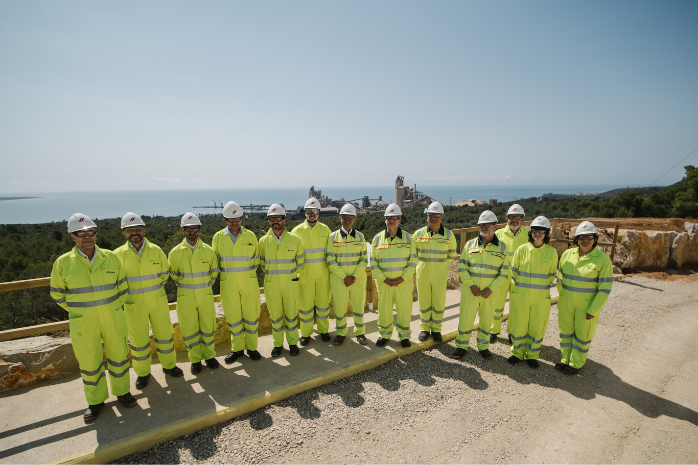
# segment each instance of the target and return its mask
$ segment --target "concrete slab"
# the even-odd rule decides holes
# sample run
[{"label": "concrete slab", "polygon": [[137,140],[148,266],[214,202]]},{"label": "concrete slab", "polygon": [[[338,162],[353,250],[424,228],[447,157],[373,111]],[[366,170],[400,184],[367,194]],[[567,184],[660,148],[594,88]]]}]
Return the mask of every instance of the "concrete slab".
[{"label": "concrete slab", "polygon": [[[181,378],[172,378],[163,374],[160,364],[154,364],[150,383],[142,392],[135,389],[135,374],[131,371],[132,392],[138,400],[138,407],[124,409],[112,395],[99,418],[92,424],[86,425],[81,418],[86,406],[81,378],[74,375],[12,390],[0,395],[0,463],[105,463],[135,452],[148,450],[157,444],[236,417],[295,394],[383,364],[396,357],[430,347],[435,343],[430,339],[422,344],[416,340],[419,329],[419,309],[416,301],[413,306],[412,329],[412,348],[401,348],[395,336],[385,348],[376,348],[377,330],[377,312],[366,312],[365,320],[369,345],[360,346],[350,332],[342,347],[335,347],[316,338],[295,357],[290,357],[287,350],[277,360],[269,357],[273,346],[271,336],[260,337],[259,347],[264,359],[255,362],[246,357],[231,365],[224,365],[223,358],[229,351],[229,344],[216,347],[221,367],[215,371],[204,367],[199,376],[190,375],[187,357],[183,353],[177,362],[186,374]],[[457,333],[460,291],[448,290],[442,333],[445,341],[455,338]],[[557,302],[557,292],[552,288],[553,302]]]}]

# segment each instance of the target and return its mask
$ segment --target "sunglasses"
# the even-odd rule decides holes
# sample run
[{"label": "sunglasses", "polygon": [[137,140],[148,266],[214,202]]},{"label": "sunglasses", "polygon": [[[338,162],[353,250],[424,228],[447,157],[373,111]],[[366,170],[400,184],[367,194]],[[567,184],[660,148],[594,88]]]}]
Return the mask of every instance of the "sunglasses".
[{"label": "sunglasses", "polygon": [[96,235],[98,231],[94,230],[83,230],[71,233],[78,237],[91,237]]},{"label": "sunglasses", "polygon": [[521,215],[509,215],[507,218],[510,220],[521,220],[525,218]]},{"label": "sunglasses", "polygon": [[199,227],[186,227],[182,229],[188,233],[193,233],[201,231]]},{"label": "sunglasses", "polygon": [[576,238],[580,241],[594,240],[594,236],[592,235],[581,235]]}]

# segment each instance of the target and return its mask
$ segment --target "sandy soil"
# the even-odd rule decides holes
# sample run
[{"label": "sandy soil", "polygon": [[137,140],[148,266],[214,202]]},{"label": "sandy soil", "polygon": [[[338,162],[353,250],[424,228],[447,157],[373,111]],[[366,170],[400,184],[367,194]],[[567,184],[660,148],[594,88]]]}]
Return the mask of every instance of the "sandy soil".
[{"label": "sandy soil", "polygon": [[231,421],[161,445],[145,453],[123,458],[120,463],[591,463],[695,463],[698,459],[698,398],[695,394],[698,374],[698,359],[690,354],[698,329],[698,280],[693,274],[683,279],[652,279],[652,274],[642,273],[615,282],[608,304],[601,312],[599,326],[585,366],[576,376],[566,376],[552,367],[559,359],[557,308],[553,307],[541,354],[542,368],[533,369],[524,364],[508,365],[509,347],[504,337],[490,347],[496,357],[484,361],[472,347],[460,362],[449,358],[455,347],[452,342],[394,360],[383,366],[306,392]]}]

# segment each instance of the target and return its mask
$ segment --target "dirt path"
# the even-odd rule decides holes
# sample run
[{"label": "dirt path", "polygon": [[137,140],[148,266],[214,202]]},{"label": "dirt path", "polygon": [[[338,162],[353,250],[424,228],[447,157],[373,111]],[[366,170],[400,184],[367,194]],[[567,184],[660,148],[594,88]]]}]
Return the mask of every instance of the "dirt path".
[{"label": "dirt path", "polygon": [[523,364],[512,366],[505,362],[510,353],[504,339],[491,346],[496,358],[485,362],[472,348],[462,361],[451,360],[454,342],[394,360],[379,368],[304,393],[232,421],[159,446],[145,453],[126,457],[118,462],[155,463],[171,462],[248,463],[424,463],[695,463],[698,459],[698,400],[696,388],[698,361],[691,352],[698,332],[698,280],[694,275],[681,280],[656,280],[637,274],[615,283],[608,305],[604,308],[586,367],[576,376],[566,376],[553,369],[553,363],[559,360],[556,307],[552,313],[541,356],[543,366],[536,371]]}]

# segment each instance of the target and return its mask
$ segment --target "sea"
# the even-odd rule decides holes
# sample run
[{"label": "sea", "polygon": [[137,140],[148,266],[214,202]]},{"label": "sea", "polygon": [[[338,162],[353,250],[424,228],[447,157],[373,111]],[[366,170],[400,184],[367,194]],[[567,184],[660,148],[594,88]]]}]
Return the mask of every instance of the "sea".
[{"label": "sea", "polygon": [[[212,207],[233,200],[242,206],[278,203],[283,204],[288,211],[303,205],[308,198],[309,188],[289,188],[173,190],[68,192],[5,194],[0,193],[0,197],[37,197],[28,199],[0,201],[0,224],[30,224],[66,221],[73,213],[82,213],[94,219],[120,218],[126,213],[132,211],[141,215],[156,216],[179,216],[190,211],[199,214],[220,214],[221,209]],[[635,186],[619,185],[462,185],[458,186],[417,186],[418,190],[447,205],[466,199],[488,200],[493,198],[502,203],[524,198],[537,197],[547,193],[563,194],[588,193],[599,193],[619,188]],[[324,195],[334,199],[356,200],[368,195],[371,200],[380,198],[389,203],[394,201],[395,191],[393,186],[368,187],[332,187],[315,186]]]}]

